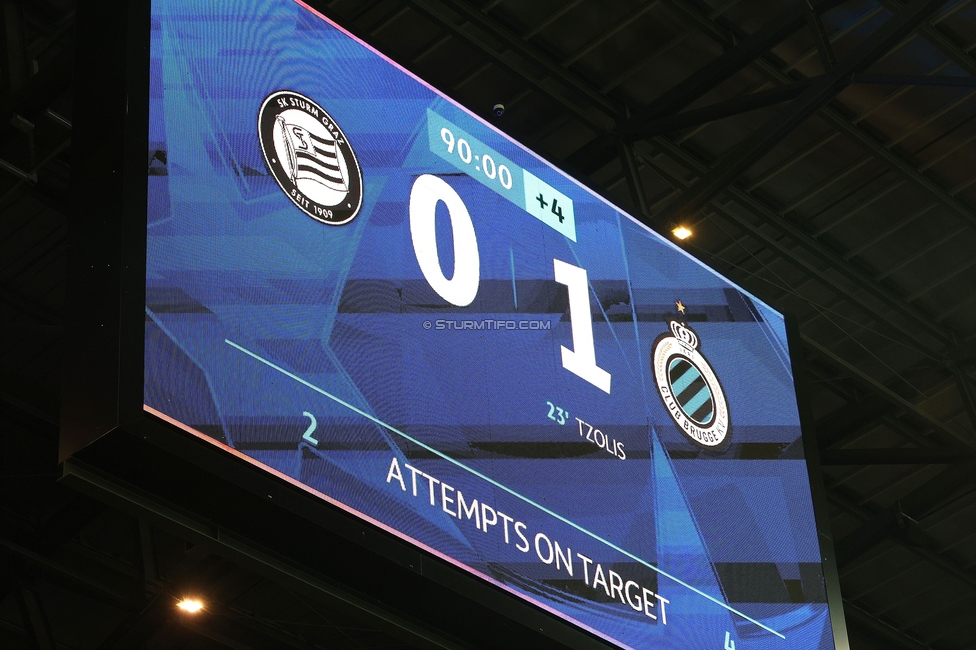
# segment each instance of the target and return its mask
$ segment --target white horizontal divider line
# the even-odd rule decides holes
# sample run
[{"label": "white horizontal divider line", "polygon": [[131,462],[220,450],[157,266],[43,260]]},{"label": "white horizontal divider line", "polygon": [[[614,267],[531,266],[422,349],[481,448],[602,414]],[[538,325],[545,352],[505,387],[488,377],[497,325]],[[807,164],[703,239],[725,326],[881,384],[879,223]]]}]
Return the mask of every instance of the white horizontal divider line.
[{"label": "white horizontal divider line", "polygon": [[314,385],[298,376],[226,338],[225,343],[320,394],[364,417],[378,425],[419,446],[441,458],[474,475],[577,530],[582,533],[699,595],[782,639],[787,638],[783,634],[769,627],[663,570],[542,505],[421,441],[380,420],[372,415]]}]

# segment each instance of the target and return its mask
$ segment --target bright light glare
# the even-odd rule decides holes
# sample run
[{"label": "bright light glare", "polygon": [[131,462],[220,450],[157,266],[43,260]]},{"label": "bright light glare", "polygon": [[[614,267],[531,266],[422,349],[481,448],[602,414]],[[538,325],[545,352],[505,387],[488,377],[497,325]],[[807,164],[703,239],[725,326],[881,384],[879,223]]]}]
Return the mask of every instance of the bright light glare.
[{"label": "bright light glare", "polygon": [[680,240],[686,239],[692,235],[692,231],[684,226],[678,226],[671,231],[673,235]]},{"label": "bright light glare", "polygon": [[182,610],[189,613],[195,613],[199,611],[203,608],[203,604],[201,601],[193,599],[184,599],[177,603],[177,607]]}]

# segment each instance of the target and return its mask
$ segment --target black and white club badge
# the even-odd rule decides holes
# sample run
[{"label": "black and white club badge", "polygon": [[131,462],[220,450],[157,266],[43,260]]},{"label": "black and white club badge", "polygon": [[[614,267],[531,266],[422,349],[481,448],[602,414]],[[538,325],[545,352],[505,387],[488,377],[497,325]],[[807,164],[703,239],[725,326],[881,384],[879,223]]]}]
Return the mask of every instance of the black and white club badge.
[{"label": "black and white club badge", "polygon": [[663,334],[656,339],[652,355],[652,363],[657,389],[670,415],[682,433],[695,445],[707,451],[718,453],[725,451],[730,443],[730,422],[728,405],[721,385],[713,370],[699,350],[699,339],[696,333],[685,324],[672,320],[670,324],[670,334]]},{"label": "black and white club badge", "polygon": [[261,147],[268,168],[282,190],[297,207],[315,220],[332,225],[346,224],[356,217],[362,206],[363,194],[362,172],[355,154],[343,132],[330,115],[314,101],[294,91],[277,91],[266,98],[261,106],[258,118],[258,130]]}]

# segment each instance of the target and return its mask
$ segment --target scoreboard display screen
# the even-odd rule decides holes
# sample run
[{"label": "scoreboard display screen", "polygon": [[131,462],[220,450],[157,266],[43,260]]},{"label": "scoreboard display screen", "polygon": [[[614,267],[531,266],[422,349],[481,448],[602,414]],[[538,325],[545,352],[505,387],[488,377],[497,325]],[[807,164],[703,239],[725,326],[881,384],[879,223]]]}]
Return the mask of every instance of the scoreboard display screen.
[{"label": "scoreboard display screen", "polygon": [[618,647],[723,650],[827,650],[834,645],[784,317],[306,5],[296,0],[154,0],[152,4],[144,409],[159,417]]}]

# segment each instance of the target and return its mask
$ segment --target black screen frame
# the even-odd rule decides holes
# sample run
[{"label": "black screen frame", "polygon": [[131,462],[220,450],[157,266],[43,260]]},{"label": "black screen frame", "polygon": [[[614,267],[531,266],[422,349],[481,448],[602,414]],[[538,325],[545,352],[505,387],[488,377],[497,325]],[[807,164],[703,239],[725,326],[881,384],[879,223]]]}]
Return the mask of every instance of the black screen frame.
[{"label": "black screen frame", "polygon": [[[69,246],[69,338],[63,390],[61,452],[65,483],[166,526],[280,578],[296,571],[323,579],[351,609],[384,621],[392,632],[429,647],[568,647],[580,650],[603,650],[613,645],[263,471],[146,413],[143,407],[146,275],[149,81],[150,0],[110,0],[79,6],[73,157],[73,226]],[[788,339],[835,645],[838,650],[849,649],[817,447],[809,411],[797,324],[788,316]],[[275,568],[268,558],[293,557],[302,545],[288,542],[287,534],[316,536],[342,553],[348,564],[370,568],[368,580],[328,562],[303,562]],[[274,519],[278,534],[266,535],[246,515],[252,510]],[[186,485],[186,477],[215,491],[216,498],[203,504]],[[313,8],[366,42],[370,39],[313,1]],[[417,593],[442,608],[416,607]],[[235,552],[219,539],[242,539]],[[399,596],[389,585],[409,586]],[[246,502],[251,508],[230,507],[233,502]],[[385,54],[409,70],[407,63]]]}]

